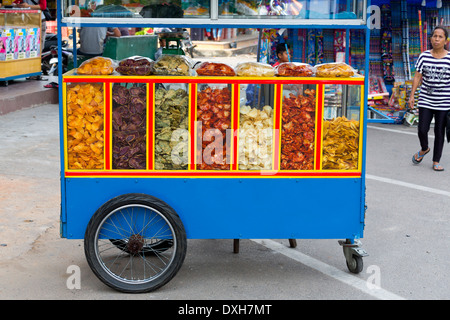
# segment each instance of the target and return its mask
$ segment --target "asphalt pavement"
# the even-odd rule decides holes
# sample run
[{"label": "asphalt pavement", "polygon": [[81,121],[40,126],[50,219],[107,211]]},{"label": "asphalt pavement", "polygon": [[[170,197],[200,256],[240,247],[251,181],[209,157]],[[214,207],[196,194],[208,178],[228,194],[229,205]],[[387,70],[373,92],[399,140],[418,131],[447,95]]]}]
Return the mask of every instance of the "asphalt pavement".
[{"label": "asphalt pavement", "polygon": [[[309,300],[326,299],[428,299],[450,299],[450,281],[447,273],[450,267],[450,146],[446,143],[441,163],[447,170],[443,172],[433,172],[429,154],[420,165],[412,165],[411,156],[419,149],[416,129],[401,125],[369,124],[367,138],[367,168],[366,185],[367,205],[365,234],[362,243],[369,256],[364,258],[364,269],[358,276],[348,272],[342,250],[336,240],[299,240],[296,248],[289,248],[288,239],[241,240],[240,253],[234,254],[232,240],[189,240],[186,259],[180,271],[168,284],[156,291],[146,294],[132,295],[116,292],[102,284],[90,270],[85,258],[82,240],[69,240],[60,238],[59,227],[60,203],[59,120],[57,104],[50,104],[12,112],[0,117],[0,299],[128,299],[159,300],[234,299],[238,300],[259,299],[280,300],[303,299]],[[71,288],[70,281],[73,270],[80,270],[80,288]]]}]

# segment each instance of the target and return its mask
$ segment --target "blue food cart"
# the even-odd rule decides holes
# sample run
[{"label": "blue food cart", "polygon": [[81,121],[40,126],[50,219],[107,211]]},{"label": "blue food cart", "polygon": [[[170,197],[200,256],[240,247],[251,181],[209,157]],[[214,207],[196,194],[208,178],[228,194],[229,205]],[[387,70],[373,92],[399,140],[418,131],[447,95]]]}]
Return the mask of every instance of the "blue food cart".
[{"label": "blue food cart", "polygon": [[[116,72],[103,75],[78,74],[76,69],[60,76],[61,208],[61,237],[69,239],[83,239],[86,258],[92,270],[103,283],[121,292],[148,292],[161,287],[174,277],[183,264],[187,248],[187,239],[235,239],[235,252],[238,239],[282,238],[291,240],[291,246],[295,246],[295,239],[340,239],[349,272],[358,273],[363,269],[362,257],[366,255],[359,240],[363,237],[365,214],[365,177],[367,77],[356,75],[339,77],[332,73],[283,77],[272,74],[258,75],[259,65],[248,64],[234,76],[188,75],[122,75]],[[220,1],[214,0],[207,6],[198,1],[196,10],[182,7],[191,14],[180,18],[142,17],[138,15],[113,17],[75,16],[81,11],[66,1],[59,2],[58,21],[59,42],[62,27],[87,26],[165,26],[196,27],[200,26],[258,28],[326,28],[347,30],[360,30],[367,40],[369,33],[366,21],[366,1],[328,1],[327,14],[318,12],[309,7],[313,1],[298,1],[304,4],[302,13],[274,16],[251,14],[244,9],[232,16],[222,14]],[[254,107],[246,104],[245,91],[251,85],[263,88],[264,103]],[[330,98],[340,97],[339,104],[331,106]],[[368,70],[367,53],[364,70]],[[365,52],[369,52],[366,40]]]}]

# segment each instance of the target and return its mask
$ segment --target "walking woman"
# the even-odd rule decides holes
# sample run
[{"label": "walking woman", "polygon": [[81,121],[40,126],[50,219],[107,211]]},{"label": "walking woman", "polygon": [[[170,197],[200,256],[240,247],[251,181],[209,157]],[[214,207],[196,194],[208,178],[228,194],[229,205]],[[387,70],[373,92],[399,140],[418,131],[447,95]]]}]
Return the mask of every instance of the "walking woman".
[{"label": "walking woman", "polygon": [[442,171],[445,169],[439,164],[441,157],[444,144],[447,112],[450,110],[450,53],[444,48],[448,42],[448,31],[440,26],[436,26],[433,31],[431,38],[432,49],[424,52],[420,55],[416,64],[416,71],[409,100],[410,109],[414,107],[414,94],[420,84],[422,83],[418,102],[419,114],[418,135],[421,149],[413,155],[412,160],[413,164],[419,164],[430,150],[428,143],[428,133],[433,116],[435,121],[434,128],[435,137],[433,151],[433,170],[438,171]]}]

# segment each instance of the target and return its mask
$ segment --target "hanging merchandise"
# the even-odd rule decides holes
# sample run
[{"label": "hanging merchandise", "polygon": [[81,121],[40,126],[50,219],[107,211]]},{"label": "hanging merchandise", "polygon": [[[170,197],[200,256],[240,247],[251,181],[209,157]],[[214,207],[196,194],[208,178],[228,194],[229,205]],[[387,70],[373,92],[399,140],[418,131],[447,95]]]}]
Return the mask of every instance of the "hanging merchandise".
[{"label": "hanging merchandise", "polygon": [[381,42],[381,46],[383,69],[383,77],[386,82],[393,82],[394,80],[393,60],[392,53],[392,29],[390,13],[391,13],[390,5],[386,4],[382,6],[382,26],[381,37],[382,35]]},{"label": "hanging merchandise", "polygon": [[269,53],[270,48],[269,47],[269,41],[267,38],[266,40],[262,40],[260,44],[259,61],[260,62],[264,63],[268,63]]},{"label": "hanging merchandise", "polygon": [[324,42],[323,35],[323,31],[320,29],[316,29],[316,54],[315,61],[316,59],[316,64],[322,64],[324,61],[324,45],[323,40]]},{"label": "hanging merchandise", "polygon": [[325,29],[324,31],[323,29],[323,61],[324,63],[333,62],[335,61],[334,48],[334,30]]},{"label": "hanging merchandise", "polygon": [[[420,10],[418,11],[419,19],[419,30],[422,30],[422,11]],[[420,48],[423,48],[423,32],[420,31],[419,34],[420,44]]]},{"label": "hanging merchandise", "polygon": [[337,62],[345,62],[345,31],[341,30],[334,30],[334,60]]},{"label": "hanging merchandise", "polygon": [[350,46],[351,61],[352,65],[355,69],[360,70],[362,73],[364,70],[364,57],[365,53],[364,38],[364,33],[363,33],[358,30],[352,30],[350,38],[351,45]]},{"label": "hanging merchandise", "polygon": [[[413,79],[415,72],[415,66],[419,56],[421,52],[421,42],[420,37],[422,33],[420,25],[421,23],[421,17],[419,17],[419,11],[421,11],[421,7],[420,4],[409,4],[408,2],[407,11],[409,30],[409,44],[408,42],[409,50],[409,63],[410,75]],[[422,36],[422,42],[423,40],[423,34]]]},{"label": "hanging merchandise", "polygon": [[292,61],[295,62],[302,62],[304,61],[303,56],[304,58],[303,52],[304,54],[304,29],[300,29],[296,30],[292,30],[292,36],[288,37],[290,41],[292,38]]},{"label": "hanging merchandise", "polygon": [[402,32],[402,52],[404,69],[405,77],[406,81],[411,79],[411,75],[409,59],[409,28],[408,23],[407,6],[407,2],[406,0],[402,0],[401,5],[401,10]]},{"label": "hanging merchandise", "polygon": [[315,30],[311,29],[309,31],[308,29],[307,40],[307,61],[305,61],[309,64],[314,65],[316,64],[316,54],[315,45],[316,43]]}]

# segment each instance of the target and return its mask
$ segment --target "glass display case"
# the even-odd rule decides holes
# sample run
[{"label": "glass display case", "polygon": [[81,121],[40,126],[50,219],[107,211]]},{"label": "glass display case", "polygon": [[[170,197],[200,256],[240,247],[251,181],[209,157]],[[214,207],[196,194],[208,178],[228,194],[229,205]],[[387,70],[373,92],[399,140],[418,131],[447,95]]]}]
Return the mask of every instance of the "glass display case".
[{"label": "glass display case", "polygon": [[104,90],[105,86],[102,82],[94,83],[87,82],[85,83],[68,83],[65,87],[65,94],[66,108],[64,109],[66,122],[65,131],[65,151],[66,167],[70,170],[105,170],[105,141],[105,130],[110,128],[109,124],[105,126],[105,113],[110,116],[110,112],[105,112]]},{"label": "glass display case", "polygon": [[196,123],[196,166],[197,170],[231,170],[231,157],[231,138],[230,129],[232,129],[232,90],[228,84],[202,84],[197,84]]},{"label": "glass display case", "polygon": [[131,175],[167,175],[169,171],[176,171],[180,176],[200,177],[212,170],[223,176],[238,176],[244,172],[259,175],[266,171],[274,175],[305,176],[312,174],[322,175],[325,171],[350,172],[360,175],[364,92],[364,78],[270,77],[227,77],[173,76],[128,76],[106,75],[100,76],[78,75],[73,72],[64,76],[63,82],[66,174],[96,175],[100,173],[110,176],[126,171]]},{"label": "glass display case", "polygon": [[187,170],[189,159],[189,147],[190,139],[189,130],[190,126],[189,121],[189,84],[160,83],[155,83],[154,106],[154,166],[156,170]]},{"label": "glass display case", "polygon": [[89,18],[89,23],[109,22],[104,18],[121,18],[129,22],[133,19],[135,24],[140,20],[145,19],[148,24],[169,24],[173,25],[184,24],[206,24],[214,21],[223,25],[233,25],[240,24],[244,25],[265,24],[271,25],[301,20],[305,24],[333,24],[338,20],[340,24],[359,25],[365,24],[365,16],[367,5],[367,0],[254,0],[152,0],[143,0],[139,1],[127,0],[98,0],[92,1],[78,0],[74,1],[64,0],[62,10],[63,22],[76,23],[78,18]]},{"label": "glass display case", "polygon": [[34,75],[39,75],[41,70],[41,47],[40,43],[41,31],[41,11],[37,10],[13,9],[6,9],[0,9],[0,81],[24,77]]},{"label": "glass display case", "polygon": [[140,169],[144,171],[147,167],[147,88],[146,84],[134,83],[115,83],[112,87],[112,169],[135,170]]}]

